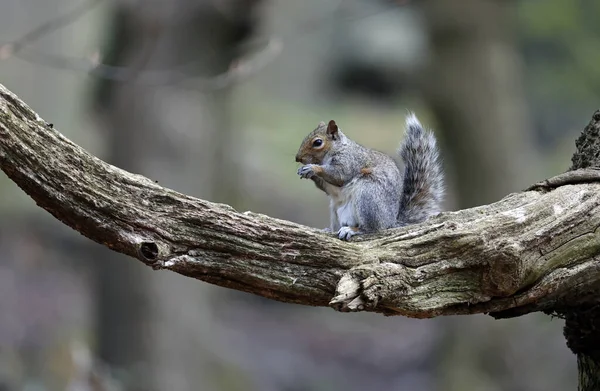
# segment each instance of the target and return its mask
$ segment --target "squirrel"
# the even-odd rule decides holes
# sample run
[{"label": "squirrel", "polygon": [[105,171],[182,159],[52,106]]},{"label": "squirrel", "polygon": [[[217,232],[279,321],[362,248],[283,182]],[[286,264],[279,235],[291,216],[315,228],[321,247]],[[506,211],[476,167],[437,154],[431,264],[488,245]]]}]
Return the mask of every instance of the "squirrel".
[{"label": "squirrel", "polygon": [[313,181],[317,188],[325,192],[330,198],[330,227],[323,231],[336,233],[341,240],[350,240],[353,236],[421,222],[439,213],[444,194],[444,179],[435,137],[430,130],[424,129],[414,113],[410,113],[406,118],[406,135],[397,152],[404,162],[403,174],[393,158],[381,152],[367,148],[349,139],[332,119],[328,124],[320,122],[314,130],[304,138],[294,160],[303,164],[298,170],[299,176]]}]

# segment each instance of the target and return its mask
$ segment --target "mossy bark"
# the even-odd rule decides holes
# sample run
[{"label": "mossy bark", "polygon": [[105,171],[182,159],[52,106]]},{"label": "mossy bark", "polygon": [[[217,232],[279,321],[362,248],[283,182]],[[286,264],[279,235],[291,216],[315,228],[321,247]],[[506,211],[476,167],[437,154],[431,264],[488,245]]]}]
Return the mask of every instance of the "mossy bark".
[{"label": "mossy bark", "polygon": [[[600,391],[600,305],[571,306],[562,311],[565,318],[564,334],[569,347],[577,356],[579,379],[579,391]],[[571,170],[576,170],[584,168],[600,168],[600,110],[594,113],[593,118],[577,140],[576,145],[577,149],[572,158],[572,165]],[[599,289],[594,289],[588,294],[597,296]],[[595,257],[596,263],[599,259]]]}]

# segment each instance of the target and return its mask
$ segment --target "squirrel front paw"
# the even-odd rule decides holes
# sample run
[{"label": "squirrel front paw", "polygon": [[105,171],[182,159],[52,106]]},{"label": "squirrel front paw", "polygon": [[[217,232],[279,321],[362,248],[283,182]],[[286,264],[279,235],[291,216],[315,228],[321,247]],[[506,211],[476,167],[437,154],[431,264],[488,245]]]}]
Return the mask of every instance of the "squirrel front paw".
[{"label": "squirrel front paw", "polygon": [[343,228],[342,226],[338,232],[338,235],[339,239],[347,241],[353,236],[359,233],[357,227],[353,227],[345,226]]},{"label": "squirrel front paw", "polygon": [[316,175],[315,170],[315,166],[317,165],[311,164],[307,164],[309,165],[305,165],[298,169],[298,175],[302,178],[310,179],[311,178]]}]

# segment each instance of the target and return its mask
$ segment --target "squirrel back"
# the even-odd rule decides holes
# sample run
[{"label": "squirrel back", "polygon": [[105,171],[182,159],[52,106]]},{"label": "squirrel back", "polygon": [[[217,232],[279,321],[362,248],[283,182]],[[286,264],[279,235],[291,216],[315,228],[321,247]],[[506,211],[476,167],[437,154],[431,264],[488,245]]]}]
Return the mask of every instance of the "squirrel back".
[{"label": "squirrel back", "polygon": [[326,125],[323,121],[304,139],[296,156],[296,161],[305,164],[297,171],[301,178],[311,179],[319,189],[327,193],[330,199],[330,231],[338,233],[339,238],[347,240],[354,235],[420,222],[438,213],[443,196],[443,177],[435,138],[431,132],[424,129],[413,113],[406,118],[406,135],[397,152],[404,162],[404,175],[390,156],[363,146],[351,140],[341,131],[333,120]]}]

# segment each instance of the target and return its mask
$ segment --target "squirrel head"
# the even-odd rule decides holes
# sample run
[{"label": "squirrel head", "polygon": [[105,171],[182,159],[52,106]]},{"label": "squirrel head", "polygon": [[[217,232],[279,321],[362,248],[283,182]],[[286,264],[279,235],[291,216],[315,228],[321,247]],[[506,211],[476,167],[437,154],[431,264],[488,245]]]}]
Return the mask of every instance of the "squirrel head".
[{"label": "squirrel head", "polygon": [[321,164],[327,154],[331,149],[335,141],[339,140],[340,136],[338,131],[338,127],[334,120],[330,120],[328,124],[324,122],[320,122],[317,127],[308,135],[303,140],[295,158],[296,162],[300,162],[304,164]]}]

